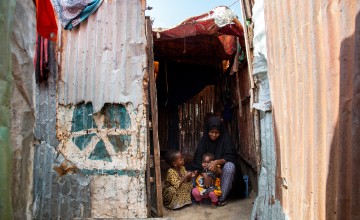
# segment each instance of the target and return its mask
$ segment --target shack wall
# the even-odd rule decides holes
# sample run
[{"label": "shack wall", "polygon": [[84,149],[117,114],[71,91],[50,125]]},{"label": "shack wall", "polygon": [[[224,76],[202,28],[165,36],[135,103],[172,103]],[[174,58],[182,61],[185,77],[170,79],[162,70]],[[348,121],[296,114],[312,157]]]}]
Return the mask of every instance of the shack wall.
[{"label": "shack wall", "polygon": [[325,1],[319,0],[302,2],[290,0],[288,1],[265,1],[265,18],[269,76],[274,117],[274,123],[277,158],[276,179],[276,194],[275,199],[280,201],[286,214],[293,219],[359,219],[360,189],[357,185],[360,181],[360,145],[360,113],[359,109],[360,103],[360,1]]},{"label": "shack wall", "polygon": [[104,1],[98,10],[85,21],[71,31],[61,30],[58,58],[60,69],[58,79],[56,118],[56,134],[59,141],[57,149],[66,159],[66,165],[72,167],[90,179],[90,189],[91,217],[147,218],[147,203],[145,177],[147,148],[146,98],[147,90],[143,87],[147,84],[144,80],[147,63],[144,8],[145,10],[145,1],[133,1],[119,0],[117,1]]}]

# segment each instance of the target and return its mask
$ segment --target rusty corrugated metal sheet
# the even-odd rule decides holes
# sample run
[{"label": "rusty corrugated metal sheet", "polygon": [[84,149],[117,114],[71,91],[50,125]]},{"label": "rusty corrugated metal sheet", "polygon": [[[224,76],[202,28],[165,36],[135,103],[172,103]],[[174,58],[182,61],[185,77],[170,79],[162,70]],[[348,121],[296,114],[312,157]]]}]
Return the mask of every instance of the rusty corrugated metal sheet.
[{"label": "rusty corrugated metal sheet", "polygon": [[287,1],[265,1],[265,19],[267,30],[267,41],[269,72],[273,106],[275,134],[277,149],[277,185],[276,196],[282,203],[285,213],[292,219],[360,219],[360,186],[360,159],[360,134],[360,52],[360,1],[351,0],[341,1],[300,1],[291,0]]},{"label": "rusty corrugated metal sheet", "polygon": [[131,103],[136,107],[143,102],[143,77],[146,65],[145,40],[145,22],[141,0],[130,1],[122,0],[113,1],[105,1],[97,11],[85,21],[76,28],[71,31],[66,31],[62,30],[60,42],[61,42],[60,63],[61,68],[60,72],[58,100],[60,104],[66,105],[83,101],[87,102],[92,101],[95,112],[99,111],[105,103]]},{"label": "rusty corrugated metal sheet", "polygon": [[239,143],[240,145],[239,152],[244,160],[253,168],[257,168],[259,162],[258,159],[258,152],[256,152],[254,132],[254,114],[250,110],[251,106],[249,94],[250,88],[250,83],[249,76],[247,68],[243,68],[236,74],[239,74],[239,83],[238,87],[241,95],[240,99],[242,103],[240,104],[241,108],[242,116],[238,117],[239,129],[240,130],[239,137]]},{"label": "rusty corrugated metal sheet", "polygon": [[146,108],[147,80],[145,74],[148,68],[146,51],[147,41],[145,33],[145,0],[113,0],[103,2],[100,8],[85,21],[71,31],[62,31],[59,41],[60,47],[58,58],[60,70],[58,79],[56,121],[56,134],[60,143],[56,148],[66,159],[59,168],[67,167],[68,171],[75,169],[86,175],[91,177],[91,217],[143,218],[147,217],[145,176],[147,155],[147,133]]}]

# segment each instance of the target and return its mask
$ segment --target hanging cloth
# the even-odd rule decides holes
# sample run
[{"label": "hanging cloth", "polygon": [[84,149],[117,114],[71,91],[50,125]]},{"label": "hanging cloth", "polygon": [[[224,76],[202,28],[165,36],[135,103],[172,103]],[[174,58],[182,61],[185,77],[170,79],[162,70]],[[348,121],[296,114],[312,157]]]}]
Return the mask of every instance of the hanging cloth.
[{"label": "hanging cloth", "polygon": [[36,0],[36,12],[37,28],[37,32],[43,37],[51,40],[52,41],[56,41],[57,39],[57,35],[58,29],[53,7],[50,1],[51,0]]},{"label": "hanging cloth", "polygon": [[103,1],[104,0],[52,0],[53,5],[55,10],[62,25],[66,30],[70,30],[84,20],[89,16],[96,11]]}]

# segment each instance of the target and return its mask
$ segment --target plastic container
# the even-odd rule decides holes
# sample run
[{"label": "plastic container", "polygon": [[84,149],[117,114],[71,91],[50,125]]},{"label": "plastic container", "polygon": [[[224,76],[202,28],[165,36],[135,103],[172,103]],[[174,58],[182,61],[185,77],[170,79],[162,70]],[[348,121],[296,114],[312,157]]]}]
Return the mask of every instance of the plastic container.
[{"label": "plastic container", "polygon": [[244,196],[246,199],[249,195],[249,190],[248,179],[248,175],[244,175],[243,177],[244,183],[245,181],[245,187]]}]

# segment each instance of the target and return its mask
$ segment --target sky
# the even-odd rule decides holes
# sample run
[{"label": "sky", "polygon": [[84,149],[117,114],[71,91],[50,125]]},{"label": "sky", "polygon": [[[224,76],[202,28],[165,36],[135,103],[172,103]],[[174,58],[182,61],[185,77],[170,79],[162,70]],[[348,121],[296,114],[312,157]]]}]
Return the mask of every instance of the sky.
[{"label": "sky", "polygon": [[153,28],[161,27],[163,28],[167,28],[175,26],[186,19],[190,17],[202,14],[209,11],[214,8],[218,6],[228,6],[232,5],[230,8],[237,14],[240,22],[243,23],[239,1],[233,0],[147,0],[147,5],[154,8],[151,10],[146,10],[146,15],[154,20]]}]

